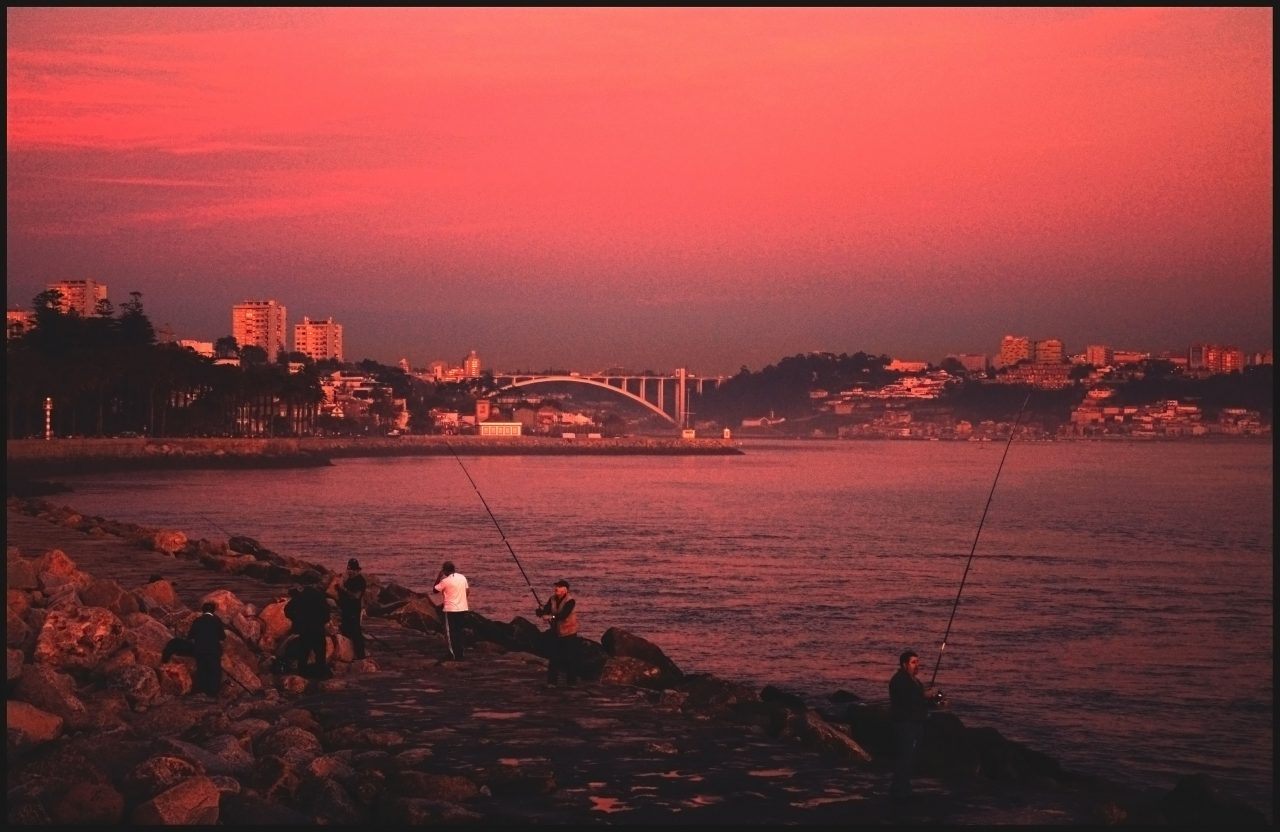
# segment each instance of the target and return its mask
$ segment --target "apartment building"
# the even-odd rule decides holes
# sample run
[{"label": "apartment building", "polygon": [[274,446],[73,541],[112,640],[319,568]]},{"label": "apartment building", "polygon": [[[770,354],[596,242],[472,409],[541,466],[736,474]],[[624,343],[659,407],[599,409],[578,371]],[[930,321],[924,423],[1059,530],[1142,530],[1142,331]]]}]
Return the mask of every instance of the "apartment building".
[{"label": "apartment building", "polygon": [[1029,337],[1006,335],[1001,339],[997,362],[997,366],[1004,367],[1011,366],[1022,360],[1030,360],[1032,356],[1032,342]]},{"label": "apartment building", "polygon": [[335,359],[340,362],[344,361],[343,334],[343,327],[330,317],[323,321],[313,321],[305,315],[302,322],[294,326],[294,351],[304,354],[316,361],[328,359]]},{"label": "apartment building", "polygon": [[60,310],[64,313],[72,312],[86,318],[96,314],[98,302],[108,299],[107,285],[89,279],[60,281],[47,284],[47,289],[51,291],[57,290],[61,295]]},{"label": "apartment building", "polygon": [[259,301],[245,301],[232,306],[232,334],[239,347],[256,346],[264,350],[269,361],[274,361],[279,352],[286,350],[286,307],[274,300],[263,300]]}]

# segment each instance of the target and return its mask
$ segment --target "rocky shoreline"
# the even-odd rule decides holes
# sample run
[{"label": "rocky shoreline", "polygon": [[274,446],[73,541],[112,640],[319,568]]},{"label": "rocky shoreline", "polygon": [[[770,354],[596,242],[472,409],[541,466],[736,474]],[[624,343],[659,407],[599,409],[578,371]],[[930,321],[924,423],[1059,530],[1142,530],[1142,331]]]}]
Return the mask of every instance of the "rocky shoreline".
[{"label": "rocky shoreline", "polygon": [[[614,626],[581,645],[590,682],[573,690],[544,690],[543,633],[523,617],[504,624],[473,613],[468,631],[473,648],[468,661],[444,663],[439,609],[428,596],[368,574],[370,657],[356,661],[349,640],[333,631],[327,641],[334,677],[323,681],[275,671],[273,657],[289,626],[281,611],[290,585],[327,586],[336,575],[325,567],[264,549],[247,536],[211,543],[172,529],[153,529],[83,516],[67,506],[10,497],[7,515],[7,811],[10,825],[416,823],[609,825],[936,824],[961,825],[1268,825],[1264,815],[1219,792],[1205,777],[1187,777],[1167,794],[1146,794],[1064,771],[1054,759],[941,711],[931,718],[918,769],[920,798],[907,814],[892,814],[884,797],[891,746],[885,706],[840,691],[816,707],[773,686],[758,690],[679,668],[647,640]],[[160,660],[168,639],[183,634],[204,600],[213,601],[228,628],[221,695],[192,694],[192,659]]]}]

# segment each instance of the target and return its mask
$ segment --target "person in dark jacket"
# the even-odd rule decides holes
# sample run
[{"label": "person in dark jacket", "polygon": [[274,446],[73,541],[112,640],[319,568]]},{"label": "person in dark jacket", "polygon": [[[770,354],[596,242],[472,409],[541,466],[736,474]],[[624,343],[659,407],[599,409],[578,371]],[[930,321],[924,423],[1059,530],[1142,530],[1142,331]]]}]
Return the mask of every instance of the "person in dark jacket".
[{"label": "person in dark jacket", "polygon": [[366,651],[365,639],[361,626],[364,594],[367,588],[367,582],[361,573],[361,568],[357,559],[352,558],[348,561],[346,575],[336,584],[337,601],[340,617],[340,632],[352,641],[356,659],[365,659]]},{"label": "person in dark jacket", "polygon": [[932,690],[927,690],[917,677],[920,663],[917,654],[910,649],[900,653],[899,668],[889,681],[890,713],[895,735],[895,753],[893,774],[890,795],[895,802],[906,801],[911,795],[911,778],[915,757],[924,733],[925,724],[934,698]]},{"label": "person in dark jacket", "polygon": [[193,622],[189,629],[188,636],[196,662],[195,687],[201,692],[216,697],[220,691],[222,678],[221,662],[222,650],[222,643],[225,639],[225,627],[216,613],[216,605],[212,602],[205,602],[202,606],[202,612]]},{"label": "person in dark jacket", "polygon": [[291,622],[300,643],[298,655],[298,671],[300,675],[328,679],[332,674],[326,661],[326,627],[330,618],[328,599],[320,590],[313,586],[302,587],[286,605],[284,612]]},{"label": "person in dark jacket", "polygon": [[563,674],[567,687],[574,687],[579,675],[577,666],[578,644],[578,620],[575,599],[570,595],[568,581],[560,580],[555,583],[552,596],[538,609],[537,614],[549,624],[548,641],[549,662],[547,676],[547,688],[556,687],[559,676]]}]

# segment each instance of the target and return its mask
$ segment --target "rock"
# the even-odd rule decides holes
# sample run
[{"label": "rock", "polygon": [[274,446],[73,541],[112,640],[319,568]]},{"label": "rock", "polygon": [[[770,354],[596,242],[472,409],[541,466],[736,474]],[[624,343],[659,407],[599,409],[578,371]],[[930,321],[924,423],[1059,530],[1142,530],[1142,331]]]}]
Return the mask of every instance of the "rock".
[{"label": "rock", "polygon": [[91,581],[90,576],[78,569],[73,561],[61,550],[55,549],[47,552],[37,560],[38,586],[44,592],[50,595],[63,588],[71,588],[78,592],[88,587]]},{"label": "rock", "polygon": [[676,681],[684,675],[676,665],[657,646],[645,639],[620,628],[612,627],[605,631],[601,638],[601,646],[608,655],[616,657],[627,656],[639,659],[659,669],[664,680],[664,686],[670,686],[665,680]]},{"label": "rock", "polygon": [[227,545],[230,550],[236,552],[249,555],[266,557],[265,551],[255,539],[244,536],[233,536],[227,541]]},{"label": "rock", "polygon": [[10,647],[6,647],[6,660],[7,669],[6,678],[8,683],[12,683],[22,675],[24,664],[24,656],[22,651]]},{"label": "rock", "polygon": [[7,561],[7,574],[6,585],[9,590],[33,590],[39,588],[37,565],[34,561],[24,558],[17,554],[16,548],[9,547]]},{"label": "rock", "polygon": [[1217,781],[1205,774],[1194,774],[1181,777],[1170,792],[1161,801],[1161,805],[1170,823],[1199,828],[1228,828],[1244,826],[1269,826],[1266,815],[1225,792]]},{"label": "rock", "polygon": [[120,619],[108,610],[96,606],[67,610],[56,610],[48,614],[38,635],[33,659],[61,669],[88,670],[110,655],[124,643],[124,626]]},{"label": "rock", "polygon": [[115,581],[108,579],[91,578],[89,585],[78,593],[82,603],[87,606],[105,607],[122,619],[132,613],[136,613],[140,608],[138,600],[134,594],[125,590]]},{"label": "rock", "polygon": [[267,731],[256,743],[256,752],[263,756],[277,756],[285,760],[294,768],[304,768],[310,761],[325,752],[321,743],[315,734],[302,728],[291,726],[286,726],[281,728]]},{"label": "rock", "polygon": [[467,778],[459,775],[416,771],[405,771],[397,774],[390,780],[390,787],[396,792],[433,800],[456,802],[474,799],[480,795],[478,784]]},{"label": "rock", "polygon": [[176,611],[184,608],[171,583],[163,578],[148,583],[136,589],[134,593],[138,600],[140,609],[149,612],[159,609]]},{"label": "rock", "polygon": [[51,819],[56,823],[74,827],[118,824],[123,820],[125,808],[124,797],[111,784],[95,782],[77,782],[64,792],[50,807]]},{"label": "rock", "polygon": [[218,823],[220,792],[212,780],[203,776],[196,776],[183,781],[139,806],[132,813],[130,822],[139,825],[212,825]]},{"label": "rock", "polygon": [[657,688],[666,687],[663,674],[660,668],[641,659],[629,656],[611,656],[606,661],[600,673],[599,681],[605,684]]},{"label": "rock", "polygon": [[153,549],[171,556],[176,556],[187,546],[188,540],[187,535],[183,532],[175,530],[162,530],[155,532],[150,542]]},{"label": "rock", "polygon": [[306,813],[329,825],[358,825],[365,820],[363,812],[340,782],[332,779],[311,777],[304,778],[297,791],[297,802]]},{"label": "rock", "polygon": [[183,781],[204,773],[202,767],[183,757],[167,754],[158,754],[141,762],[125,775],[121,782],[122,787],[132,802],[139,802],[148,800],[168,790]]},{"label": "rock", "polygon": [[54,740],[62,735],[64,720],[60,717],[40,709],[26,702],[11,699],[6,701],[6,719],[7,743],[10,750],[23,751]]},{"label": "rock", "polygon": [[134,664],[120,669],[108,675],[107,684],[112,689],[121,691],[125,696],[131,708],[136,711],[146,710],[153,705],[161,694],[161,686],[156,672],[151,668],[141,665]]},{"label": "rock", "polygon": [[38,664],[29,664],[24,666],[13,692],[13,697],[62,718],[66,727],[73,730],[88,727],[92,722],[85,704],[76,693],[75,681],[72,677],[46,665]]},{"label": "rock", "polygon": [[448,823],[475,823],[484,819],[480,814],[448,802],[417,797],[396,797],[380,808],[377,822],[405,826],[430,825]]}]

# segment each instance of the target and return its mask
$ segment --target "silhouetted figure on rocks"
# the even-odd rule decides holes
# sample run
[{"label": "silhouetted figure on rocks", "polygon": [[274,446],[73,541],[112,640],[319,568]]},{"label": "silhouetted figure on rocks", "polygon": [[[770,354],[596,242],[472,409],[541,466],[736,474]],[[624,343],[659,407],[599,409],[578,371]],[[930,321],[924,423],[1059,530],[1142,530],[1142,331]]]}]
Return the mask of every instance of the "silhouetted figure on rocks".
[{"label": "silhouetted figure on rocks", "polygon": [[563,674],[567,687],[574,687],[579,675],[577,664],[578,646],[577,642],[578,622],[575,599],[569,594],[569,583],[563,579],[555,583],[552,596],[536,612],[549,624],[548,639],[549,661],[547,679],[547,687],[556,687],[559,676]]},{"label": "silhouetted figure on rocks", "polygon": [[464,660],[465,644],[462,622],[469,610],[469,584],[465,576],[456,571],[453,561],[444,561],[432,590],[443,594],[442,608],[447,648],[452,659],[459,661]]},{"label": "silhouetted figure on rocks", "polygon": [[216,697],[220,691],[222,678],[221,660],[222,654],[222,643],[226,637],[224,624],[216,613],[216,605],[212,602],[205,602],[202,606],[202,612],[192,623],[188,633],[196,663],[195,686],[200,692]]},{"label": "silhouetted figure on rocks", "polygon": [[300,675],[326,679],[332,675],[326,660],[326,626],[330,618],[330,611],[327,598],[320,590],[312,586],[299,589],[286,605],[284,612],[292,623],[292,629],[298,639],[298,671]]},{"label": "silhouetted figure on rocks", "polygon": [[348,560],[346,576],[336,584],[337,600],[340,617],[340,632],[352,641],[356,659],[363,659],[366,654],[365,638],[361,626],[361,617],[363,609],[363,597],[367,587],[367,581],[361,573],[361,568],[357,559],[353,558]]},{"label": "silhouetted figure on rocks", "polygon": [[889,682],[890,712],[895,734],[895,750],[894,765],[890,796],[893,803],[902,804],[912,796],[911,779],[915,757],[924,734],[925,724],[931,707],[932,695],[917,678],[920,663],[917,654],[911,650],[906,650],[899,656],[899,667]]}]

